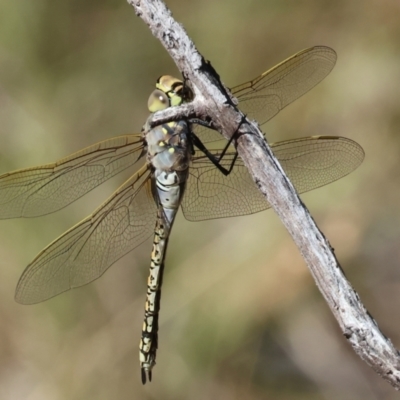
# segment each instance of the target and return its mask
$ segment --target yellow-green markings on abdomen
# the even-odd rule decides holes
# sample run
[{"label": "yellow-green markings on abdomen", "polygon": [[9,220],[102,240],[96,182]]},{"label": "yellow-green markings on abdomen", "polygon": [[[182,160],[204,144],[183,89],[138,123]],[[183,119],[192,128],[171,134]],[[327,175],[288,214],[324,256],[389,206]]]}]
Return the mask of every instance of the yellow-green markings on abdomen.
[{"label": "yellow-green markings on abdomen", "polygon": [[143,372],[148,372],[150,377],[152,367],[155,365],[158,337],[158,317],[160,306],[160,302],[162,278],[164,267],[164,260],[166,251],[168,235],[168,229],[165,229],[166,224],[161,210],[159,212],[157,218],[151,258],[150,270],[147,289],[144,321],[142,329],[142,337],[140,343],[140,351],[139,351],[141,366]]}]

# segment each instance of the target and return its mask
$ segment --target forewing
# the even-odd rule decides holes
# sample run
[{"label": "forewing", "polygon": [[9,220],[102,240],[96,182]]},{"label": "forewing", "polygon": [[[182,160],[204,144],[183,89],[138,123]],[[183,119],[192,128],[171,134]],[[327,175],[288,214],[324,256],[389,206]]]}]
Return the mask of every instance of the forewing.
[{"label": "forewing", "polygon": [[140,244],[150,236],[154,230],[156,215],[156,206],[151,193],[151,181],[149,168],[145,165],[123,185],[104,203],[91,215],[69,230],[44,249],[24,271],[19,281],[16,291],[16,301],[25,304],[31,304],[43,301],[70,289],[84,285],[98,278],[117,260]]},{"label": "forewing", "polygon": [[[182,204],[183,213],[188,220],[195,221],[217,218],[230,217],[251,214],[267,209],[271,206],[260,193],[240,158],[236,160],[234,167],[228,176],[224,176],[210,161],[205,155],[197,151],[195,155]],[[279,142],[271,145],[272,150],[296,189],[300,193],[309,191],[330,183],[350,173],[360,165],[364,157],[363,149],[354,141],[342,137],[316,136]],[[234,156],[233,152],[225,155],[221,163],[225,168],[229,168]],[[214,155],[218,157],[218,151]]]},{"label": "forewing", "polygon": [[62,208],[76,200],[108,179],[134,164],[143,155],[143,140],[141,135],[125,135],[106,140],[93,145],[75,153],[55,163],[11,172],[0,176],[0,218],[33,217],[48,214]]},{"label": "forewing", "polygon": [[[317,46],[299,52],[270,69],[265,72],[253,80],[235,87],[231,91],[232,95],[236,97],[239,102],[239,107],[243,113],[251,119],[255,119],[261,125],[265,123],[279,113],[279,111],[310,90],[327,76],[333,68],[336,62],[337,57],[335,51],[329,47],[321,46]],[[219,140],[223,137],[219,132],[200,126],[195,126],[194,130],[203,143],[207,143]]]},{"label": "forewing", "polygon": [[253,80],[238,86],[231,90],[232,94],[239,100],[239,107],[249,118],[257,120],[260,126],[276,115],[278,112],[311,89],[326,77],[334,67],[337,57],[335,51],[329,47],[317,46],[302,51],[285,60]]}]

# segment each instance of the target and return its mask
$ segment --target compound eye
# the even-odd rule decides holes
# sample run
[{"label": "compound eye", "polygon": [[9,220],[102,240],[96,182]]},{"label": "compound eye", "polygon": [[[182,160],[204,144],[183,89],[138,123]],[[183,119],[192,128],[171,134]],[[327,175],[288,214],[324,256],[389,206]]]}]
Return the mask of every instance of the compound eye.
[{"label": "compound eye", "polygon": [[148,107],[149,111],[153,113],[154,112],[163,110],[169,107],[170,107],[170,102],[168,97],[167,94],[160,90],[156,89],[151,94],[148,101]]},{"label": "compound eye", "polygon": [[172,91],[175,92],[177,87],[181,87],[183,84],[183,82],[176,78],[169,75],[162,75],[158,80],[156,84],[156,88],[161,90],[167,93]]}]

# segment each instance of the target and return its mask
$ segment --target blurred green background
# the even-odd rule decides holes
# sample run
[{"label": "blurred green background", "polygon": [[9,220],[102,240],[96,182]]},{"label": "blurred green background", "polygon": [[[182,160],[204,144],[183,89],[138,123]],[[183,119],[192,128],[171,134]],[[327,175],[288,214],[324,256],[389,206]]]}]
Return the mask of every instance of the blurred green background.
[{"label": "blurred green background", "polygon": [[[0,221],[0,399],[24,400],[131,399],[314,399],[396,399],[400,396],[357,357],[344,338],[290,238],[273,211],[240,218],[191,223],[179,215],[170,242],[161,311],[160,343],[153,384],[141,386],[138,353],[151,244],[150,240],[115,264],[100,280],[36,306],[23,306],[13,302],[14,288],[23,269],[44,246],[89,213],[122,182],[126,174],[107,183],[73,205],[57,213],[37,219]],[[327,45],[338,51],[338,64],[326,80],[263,127],[270,142],[312,135],[342,135],[361,143],[367,155],[363,165],[350,176],[302,197],[333,247],[349,279],[385,334],[400,348],[400,2],[396,0],[309,0],[303,1],[273,0],[170,0],[167,5],[229,87],[251,79],[301,49],[315,45]],[[125,1],[95,0],[0,0],[0,172],[51,162],[92,143],[121,133],[138,132],[147,117],[146,102],[156,79],[163,74],[179,74],[169,56]]]}]

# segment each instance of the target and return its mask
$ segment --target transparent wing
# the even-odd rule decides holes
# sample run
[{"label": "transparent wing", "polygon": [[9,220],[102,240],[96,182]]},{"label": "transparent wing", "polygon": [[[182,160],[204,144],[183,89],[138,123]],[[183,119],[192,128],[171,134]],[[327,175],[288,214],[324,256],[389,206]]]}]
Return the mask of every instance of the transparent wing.
[{"label": "transparent wing", "polygon": [[103,141],[79,151],[55,163],[16,171],[0,175],[0,218],[33,217],[48,214],[62,208],[76,200],[108,179],[134,164],[143,155],[143,140],[141,135],[124,135]]},{"label": "transparent wing", "polygon": [[[337,57],[335,51],[329,47],[317,46],[299,52],[270,69],[265,72],[253,80],[235,87],[231,89],[232,95],[238,99],[239,103],[239,108],[251,119],[256,119],[261,126],[277,114],[285,107],[310,90],[327,76],[333,68],[336,62]],[[196,127],[195,131],[202,141],[204,143],[220,140],[221,136],[218,132],[202,127]]]},{"label": "transparent wing", "polygon": [[145,165],[123,185],[104,203],[91,215],[69,230],[44,249],[23,272],[16,289],[16,300],[23,304],[31,304],[43,301],[70,289],[84,285],[98,278],[117,260],[140,244],[150,236],[154,230],[157,209],[151,193],[151,181],[149,168]]},{"label": "transparent wing", "polygon": [[[182,203],[183,213],[188,220],[195,221],[252,214],[266,209],[270,207],[257,188],[240,158],[237,159],[234,167],[229,176],[224,176],[205,156],[198,152],[195,156],[191,168],[186,190]],[[279,142],[271,145],[272,150],[299,193],[303,193],[333,182],[350,173],[360,165],[364,157],[364,151],[356,142],[342,137],[322,136],[316,136]],[[222,162],[223,167],[229,168],[235,154],[234,152],[224,155]]]},{"label": "transparent wing", "polygon": [[238,86],[232,89],[232,93],[239,101],[239,107],[249,118],[258,120],[260,126],[276,115],[279,111],[310,90],[326,77],[334,67],[337,57],[335,51],[329,47],[317,46],[299,52],[272,68],[253,80]]}]

